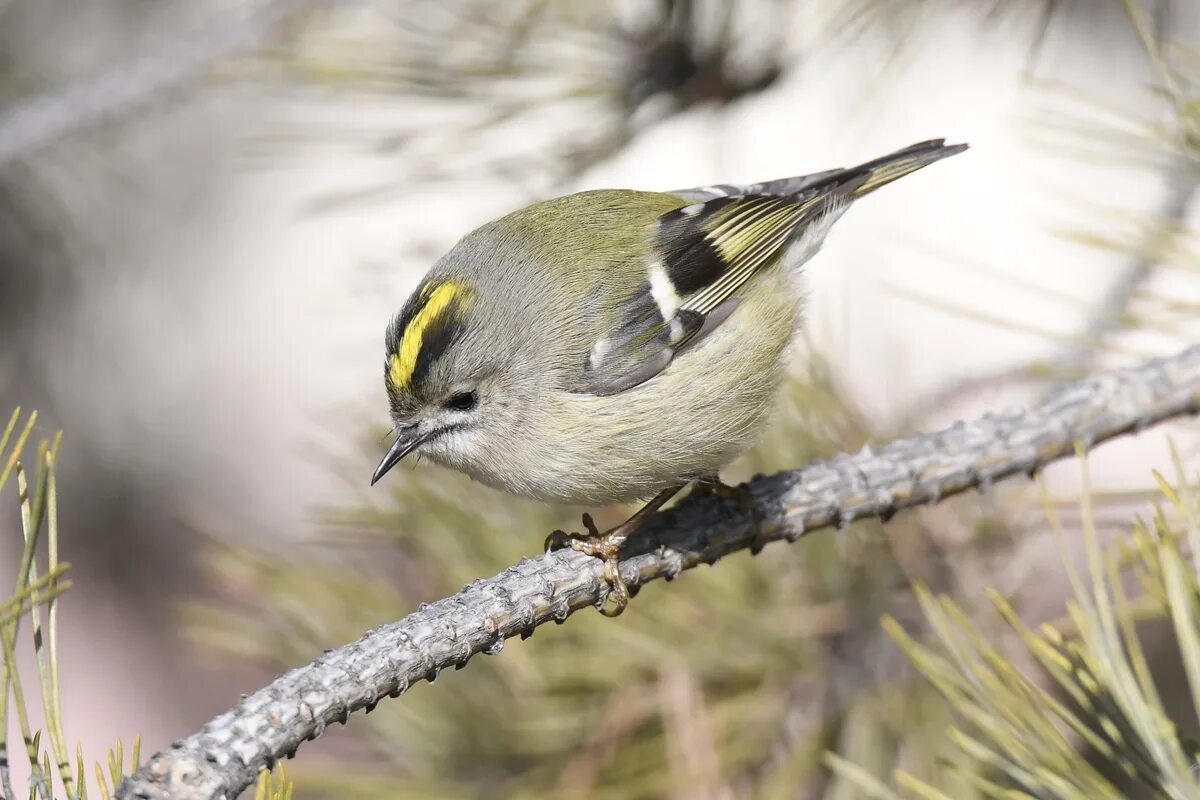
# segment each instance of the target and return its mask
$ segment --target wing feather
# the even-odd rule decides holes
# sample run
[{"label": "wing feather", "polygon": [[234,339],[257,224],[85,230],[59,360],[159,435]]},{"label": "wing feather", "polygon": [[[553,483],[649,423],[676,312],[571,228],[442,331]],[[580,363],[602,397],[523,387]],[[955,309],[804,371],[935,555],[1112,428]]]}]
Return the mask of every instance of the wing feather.
[{"label": "wing feather", "polygon": [[831,221],[854,200],[938,160],[965,150],[967,145],[946,146],[943,139],[922,142],[849,169],[833,169],[809,175],[756,184],[707,186],[670,193],[688,203],[661,216],[653,229],[646,281],[630,296],[616,299],[618,322],[596,343],[588,357],[579,391],[602,395],[624,392],[648,380],[667,368],[673,359],[719,326],[737,306],[741,290],[765,270],[773,267],[790,242],[811,229],[821,237]]}]

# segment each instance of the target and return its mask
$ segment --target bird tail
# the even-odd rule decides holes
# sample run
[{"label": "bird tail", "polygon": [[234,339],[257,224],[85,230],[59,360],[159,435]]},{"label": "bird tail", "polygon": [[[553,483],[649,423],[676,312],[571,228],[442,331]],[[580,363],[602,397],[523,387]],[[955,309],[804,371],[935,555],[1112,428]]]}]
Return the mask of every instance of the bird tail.
[{"label": "bird tail", "polygon": [[855,200],[877,189],[939,160],[959,153],[967,149],[967,144],[946,145],[942,138],[918,143],[851,168],[838,168],[811,174],[751,184],[721,184],[674,191],[670,193],[690,203],[702,203],[718,198],[762,194],[791,200],[798,203],[817,200],[823,197]]},{"label": "bird tail", "polygon": [[968,148],[967,144],[945,145],[943,138],[918,143],[844,171],[839,177],[838,184],[856,179],[861,176],[865,178],[861,184],[852,190],[851,195],[857,199],[935,162],[962,152]]},{"label": "bird tail", "polygon": [[682,194],[688,196],[708,191],[710,195],[720,194],[759,193],[802,201],[823,196],[838,196],[854,200],[939,160],[959,153],[967,149],[967,144],[945,145],[943,138],[918,143],[851,168],[837,168],[813,174],[764,182],[752,185],[711,187]]}]

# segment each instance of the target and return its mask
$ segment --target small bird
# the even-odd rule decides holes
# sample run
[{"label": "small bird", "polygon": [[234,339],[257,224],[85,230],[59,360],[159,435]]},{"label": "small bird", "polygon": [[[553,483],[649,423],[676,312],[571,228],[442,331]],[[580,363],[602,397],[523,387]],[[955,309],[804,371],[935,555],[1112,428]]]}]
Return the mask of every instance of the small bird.
[{"label": "small bird", "polygon": [[586,191],[540,202],[497,219],[469,233],[432,267],[385,331],[385,382],[396,439],[372,475],[372,485],[412,452],[515,495],[565,504],[604,505],[653,498],[629,520],[602,534],[585,514],[586,535],[551,534],[548,548],[567,546],[603,559],[613,607],[600,609],[611,617],[622,612],[630,596],[617,568],[622,544],[677,491],[692,483],[723,490],[718,471],[750,447],[774,405],[804,303],[799,268],[818,251],[830,227],[852,202],[914,171],[967,149],[938,140],[923,142],[851,168],[747,185],[717,185],[663,193],[626,190]]}]

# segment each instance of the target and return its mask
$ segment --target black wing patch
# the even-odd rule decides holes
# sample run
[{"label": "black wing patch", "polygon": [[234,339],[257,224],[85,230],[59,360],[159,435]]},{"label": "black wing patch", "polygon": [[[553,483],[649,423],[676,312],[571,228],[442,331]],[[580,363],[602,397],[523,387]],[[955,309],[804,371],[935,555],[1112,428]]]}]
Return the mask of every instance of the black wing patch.
[{"label": "black wing patch", "polygon": [[655,236],[657,250],[661,254],[668,278],[677,293],[686,296],[716,281],[727,267],[715,242],[707,236],[703,226],[706,220],[721,209],[736,201],[731,197],[721,197],[698,206],[693,205],[667,213],[659,219]]}]

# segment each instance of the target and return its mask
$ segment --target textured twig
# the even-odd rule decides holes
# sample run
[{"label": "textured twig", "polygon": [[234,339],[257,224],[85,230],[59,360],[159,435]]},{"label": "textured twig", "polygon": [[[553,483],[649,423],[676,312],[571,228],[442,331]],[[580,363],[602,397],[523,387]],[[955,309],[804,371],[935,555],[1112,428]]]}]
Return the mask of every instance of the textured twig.
[{"label": "textured twig", "polygon": [[312,7],[327,0],[269,0],[263,5],[252,3],[211,20],[207,26],[101,73],[41,94],[0,111],[0,168],[14,160],[31,155],[69,135],[118,118],[154,99],[166,91],[197,80],[218,61],[234,53],[255,47],[293,13]]},{"label": "textured twig", "polygon": [[[491,579],[476,581],[453,596],[423,607],[403,620],[383,626],[301,668],[288,672],[152,760],[120,786],[119,798],[232,798],[279,758],[292,755],[302,742],[318,737],[330,722],[345,722],[352,711],[373,708],[383,697],[400,695],[418,680],[433,680],[445,667],[461,667],[477,652],[496,654],[508,637],[531,634],[538,625],[563,621],[574,612],[603,602],[607,592],[599,562],[570,550],[524,560]],[[925,504],[1014,475],[1028,473],[1073,452],[1076,441],[1087,447],[1166,419],[1200,411],[1200,345],[1169,358],[1101,374],[1066,387],[1032,410],[991,414],[977,420],[809,466],[801,470],[756,478],[748,484],[763,526],[760,539],[794,541],[809,531],[868,517],[888,518],[899,509]],[[652,520],[644,536],[632,543],[621,571],[631,588],[661,577],[669,580],[688,569],[754,545],[756,535],[749,518],[734,514],[725,500],[706,497],[687,500]]]}]

